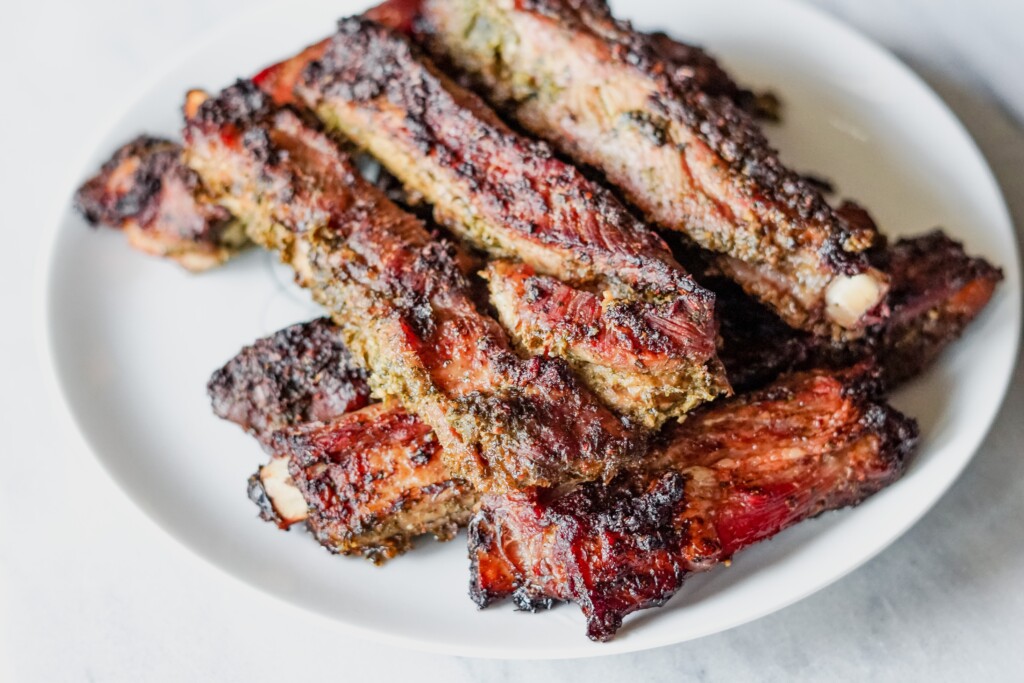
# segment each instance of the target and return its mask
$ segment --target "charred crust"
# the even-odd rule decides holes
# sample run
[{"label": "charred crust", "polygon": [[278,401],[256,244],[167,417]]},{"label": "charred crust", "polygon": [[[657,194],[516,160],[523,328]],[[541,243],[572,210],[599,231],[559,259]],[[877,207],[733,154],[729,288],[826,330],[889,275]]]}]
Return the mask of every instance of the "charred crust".
[{"label": "charred crust", "polygon": [[[143,134],[119,148],[109,160],[103,164],[98,174],[81,186],[75,196],[75,207],[91,225],[103,224],[112,227],[120,227],[126,219],[137,217],[147,209],[160,192],[164,176],[172,167],[181,166],[181,147],[172,141]],[[125,194],[113,194],[108,185],[111,175],[127,163],[135,163],[139,166],[133,174],[133,181]]]},{"label": "charred crust", "polygon": [[214,413],[219,417],[234,422],[260,438],[268,438],[273,431],[284,427],[314,421],[326,421],[368,404],[370,392],[366,372],[356,364],[343,342],[338,328],[326,318],[285,328],[246,347],[224,366],[213,373],[207,387]]},{"label": "charred crust", "polygon": [[948,237],[939,229],[922,235],[903,239],[871,252],[872,264],[891,274],[891,286],[886,303],[891,312],[887,320],[868,329],[863,338],[844,345],[823,345],[816,353],[821,362],[836,365],[851,363],[863,358],[877,358],[882,371],[881,384],[890,389],[920,374],[931,365],[945,347],[957,339],[986,306],[1003,276],[1000,270],[985,260],[967,255],[961,243]]},{"label": "charred crust", "polygon": [[[445,447],[443,458],[453,475],[472,481],[482,489],[506,490],[607,477],[642,451],[636,431],[601,403],[561,364],[543,358],[520,359],[511,349],[498,323],[477,310],[469,287],[449,249],[435,242],[423,224],[390,203],[378,190],[359,178],[350,160],[330,138],[284,109],[267,121],[238,124],[249,115],[243,105],[231,105],[225,114],[208,117],[226,122],[211,128],[191,122],[191,159],[248,221],[251,239],[280,252],[286,262],[291,262],[317,300],[331,311],[361,363],[373,371],[378,392],[400,399],[428,419]],[[239,143],[249,125],[269,128],[271,140],[283,153],[276,164],[260,163],[257,153]],[[444,376],[444,368],[465,356],[472,360],[477,381],[453,383]],[[218,97],[199,106],[219,111]],[[332,59],[334,50],[329,48],[324,60]]]},{"label": "charred crust", "polygon": [[259,470],[248,479],[247,491],[248,497],[259,509],[259,518],[267,522],[273,523],[283,529],[288,526],[277,512],[265,488]]},{"label": "charred crust", "polygon": [[919,423],[915,419],[876,403],[866,407],[860,423],[865,432],[877,435],[879,440],[878,457],[884,460],[893,480],[902,474],[908,465],[913,454],[916,450],[920,437]]},{"label": "charred crust", "polygon": [[[786,372],[813,367],[845,368],[870,360],[879,368],[870,390],[862,393],[877,396],[922,373],[986,306],[1003,275],[1000,270],[985,260],[967,255],[961,243],[946,236],[940,229],[871,249],[871,265],[890,274],[890,288],[885,303],[891,313],[885,321],[868,328],[860,339],[838,341],[791,329],[766,307],[750,298],[736,284],[707,272],[707,266],[690,251],[679,251],[681,260],[699,275],[699,282],[717,293],[716,313],[720,324],[719,354],[732,384],[738,390],[757,389]],[[860,206],[847,202],[840,207],[849,222],[873,226],[871,218]]]},{"label": "charred crust", "polygon": [[239,129],[246,128],[256,122],[268,120],[274,114],[275,108],[270,97],[265,93],[251,80],[239,79],[235,84],[225,89],[217,96],[206,99],[200,106],[191,122],[204,127],[217,128],[232,126]]},{"label": "charred crust", "polygon": [[[186,254],[207,255],[219,263],[229,254],[214,259],[219,251],[237,248],[237,244],[227,244],[226,231],[232,218],[226,210],[206,201],[198,176],[182,162],[182,146],[170,140],[144,135],[136,138],[117,150],[96,175],[84,183],[75,194],[74,206],[91,225],[104,225],[119,229],[131,226],[148,234],[149,243],[142,249],[172,257],[182,257]],[[194,265],[193,269],[201,269],[205,266]]]},{"label": "charred crust", "polygon": [[432,533],[440,540],[452,539],[458,526],[467,522],[476,497],[467,482],[449,477],[440,460],[440,447],[427,426],[412,414],[384,406],[353,413],[328,424],[312,423],[276,432],[270,441],[276,457],[287,457],[289,474],[308,505],[307,525],[316,539],[333,553],[360,554],[378,564],[409,549],[415,536]]},{"label": "charred crust", "polygon": [[827,238],[818,247],[820,255],[838,274],[854,274],[867,270],[867,260],[859,251],[846,248],[859,242],[851,239],[854,235],[832,209],[814,184],[783,165],[751,113],[744,108],[744,98],[732,96],[697,80],[688,71],[672,68],[673,60],[664,38],[635,30],[630,22],[614,18],[603,0],[526,0],[518,4],[516,11],[533,12],[557,22],[562,29],[593,35],[607,45],[612,59],[642,74],[656,84],[659,92],[651,102],[652,109],[680,122],[695,133],[725,162],[744,191],[767,205],[774,205],[792,220],[828,225]]},{"label": "charred crust", "polygon": [[890,305],[895,315],[921,304],[918,300],[923,291],[930,294],[956,292],[975,280],[996,283],[1003,279],[1002,271],[985,260],[966,256],[962,242],[951,239],[939,228],[920,236],[901,239],[889,248],[871,254],[877,266],[893,272],[894,281],[890,295]]},{"label": "charred crust", "polygon": [[[498,216],[524,235],[532,235],[549,247],[572,250],[581,259],[592,259],[596,270],[606,269],[605,276],[614,279],[610,271],[617,268],[631,286],[665,296],[670,292],[689,296],[689,305],[699,312],[713,306],[713,294],[702,289],[677,266],[664,242],[627,210],[607,189],[587,179],[577,168],[556,158],[544,142],[519,136],[496,117],[482,100],[448,80],[419,49],[405,37],[361,16],[341,20],[338,33],[320,62],[309,65],[303,80],[311,101],[336,97],[348,103],[370,103],[384,97],[390,105],[400,106],[404,114],[403,121],[419,152],[456,171],[488,213]],[[547,228],[550,201],[534,181],[542,176],[547,186],[560,188],[560,200],[580,206],[580,215],[592,219],[594,224],[570,229]],[[496,183],[482,160],[491,161],[500,150],[519,150],[515,156],[529,167],[525,173],[511,174]],[[437,122],[441,120],[470,122],[475,134],[463,142],[465,149],[455,149],[443,138]],[[589,230],[603,230],[606,243],[603,254],[582,237]],[[642,271],[642,281],[629,281],[630,274]]]},{"label": "charred crust", "polygon": [[720,277],[702,278],[702,284],[716,292],[716,314],[719,324],[719,338],[718,355],[725,367],[728,380],[736,391],[741,392],[759,388],[771,382],[782,374],[806,366],[815,343],[814,337],[790,327],[764,305],[749,296],[735,283]]},{"label": "charred crust", "polygon": [[726,97],[734,102],[741,108],[767,120],[778,120],[781,105],[776,97],[771,93],[757,94],[748,89],[740,87],[711,55],[700,47],[679,42],[663,32],[641,33],[637,32],[635,40],[648,42],[650,47],[665,63],[667,72],[674,81],[681,82],[691,81],[697,89],[715,96]]},{"label": "charred crust", "polygon": [[555,501],[545,513],[545,520],[558,526],[579,524],[578,519],[584,516],[587,520],[587,532],[628,534],[632,541],[649,550],[665,546],[669,543],[663,534],[670,528],[672,519],[685,497],[687,476],[681,472],[671,471],[656,477],[653,484],[642,477],[631,475],[621,475],[610,484],[590,483]]},{"label": "charred crust", "polygon": [[[328,122],[346,131],[357,112],[373,121],[389,120],[391,107],[397,110],[393,142],[408,153],[443,167],[449,176],[432,182],[465,188],[475,214],[483,225],[467,226],[447,215],[448,206],[437,206],[437,218],[458,224],[458,229],[498,251],[519,248],[489,244],[489,240],[531,241],[547,254],[556,254],[568,264],[559,276],[575,287],[606,287],[615,293],[609,307],[611,323],[645,343],[653,353],[669,354],[691,373],[718,387],[725,385],[715,355],[714,294],[696,284],[674,260],[666,244],[635,217],[607,190],[552,154],[546,144],[520,136],[502,123],[480,99],[449,81],[406,37],[361,16],[340,21],[339,30],[320,61],[307,67],[299,95]],[[429,336],[428,321],[412,314],[407,324],[420,339]],[[476,419],[491,408],[476,410],[477,401],[467,396],[461,410]],[[678,337],[672,339],[649,323],[656,316]],[[448,129],[455,124],[465,129],[465,134],[454,140]],[[374,150],[374,132],[356,141]],[[697,391],[679,400],[698,402]]]},{"label": "charred crust", "polygon": [[553,598],[539,594],[532,590],[527,586],[519,586],[512,595],[512,601],[517,611],[533,613],[549,610],[555,606],[556,602]]},{"label": "charred crust", "polygon": [[[469,538],[477,599],[512,596],[525,608],[539,597],[577,602],[587,619],[588,636],[599,641],[612,638],[627,614],[666,603],[691,572],[706,570],[751,544],[770,537],[793,524],[823,512],[856,504],[899,478],[917,441],[915,421],[857,392],[861,368],[840,372],[817,371],[792,375],[765,390],[706,406],[663,435],[665,439],[636,472],[619,475],[608,483],[590,482],[568,490],[485,497]],[[771,457],[775,448],[786,457]]]}]

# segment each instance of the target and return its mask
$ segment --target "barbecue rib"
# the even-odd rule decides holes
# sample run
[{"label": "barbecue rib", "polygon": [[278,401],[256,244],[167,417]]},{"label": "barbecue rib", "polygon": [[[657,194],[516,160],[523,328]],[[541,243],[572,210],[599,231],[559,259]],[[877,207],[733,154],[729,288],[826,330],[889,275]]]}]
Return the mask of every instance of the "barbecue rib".
[{"label": "barbecue rib", "polygon": [[355,363],[342,340],[340,330],[326,318],[287,327],[244,348],[224,366],[213,373],[207,387],[214,413],[220,418],[236,423],[263,443],[277,430],[312,422],[326,422],[352,411],[365,407],[370,401],[370,390],[365,371]]},{"label": "barbecue rib", "polygon": [[872,253],[872,262],[891,275],[891,287],[886,302],[892,313],[885,322],[872,327],[859,339],[842,343],[793,330],[764,307],[744,295],[735,285],[720,278],[701,278],[701,283],[716,292],[716,312],[720,322],[721,345],[719,352],[731,382],[738,391],[759,387],[785,371],[811,367],[845,367],[865,359],[873,359],[880,368],[884,385],[891,389],[925,371],[948,345],[955,341],[988,304],[1002,275],[1000,270],[981,258],[967,256],[961,244],[936,230],[919,236],[903,238]]},{"label": "barbecue rib", "polygon": [[[340,21],[339,30],[319,61],[310,63],[296,89],[299,99],[331,128],[337,129],[377,158],[411,190],[433,204],[436,220],[494,257],[520,259],[540,275],[558,278],[583,298],[603,302],[596,310],[618,321],[626,312],[643,327],[630,331],[629,346],[644,345],[643,354],[631,354],[631,362],[601,365],[609,356],[574,353],[580,347],[571,339],[555,339],[546,348],[524,347],[531,352],[549,351],[569,359],[594,392],[610,405],[653,428],[728,390],[714,351],[713,295],[697,286],[674,259],[665,242],[631,215],[609,191],[551,154],[547,146],[512,132],[482,101],[447,78],[410,45],[406,37],[368,19],[352,18]],[[531,301],[513,305],[560,306],[559,300],[537,302],[547,291],[537,289]],[[502,297],[515,296],[516,287],[504,287]],[[596,321],[576,321],[580,330]]]},{"label": "barbecue rib", "polygon": [[868,335],[850,345],[833,345],[829,353],[833,364],[848,363],[854,358],[878,358],[886,384],[891,387],[917,376],[930,366],[947,346],[961,336],[964,330],[986,308],[1003,276],[1001,270],[981,258],[967,256],[960,242],[951,239],[939,229],[922,235],[899,240],[891,246],[880,250],[873,258],[880,268],[891,274],[893,284],[888,299],[891,315],[887,322],[870,330]]},{"label": "barbecue rib", "polygon": [[211,100],[193,92],[187,107],[186,159],[221,203],[246,222],[251,239],[276,251],[296,270],[297,278],[331,312],[355,358],[372,373],[370,381],[377,395],[395,397],[432,427],[444,449],[444,457],[452,475],[469,480],[481,490],[502,490],[608,478],[625,462],[642,457],[644,447],[636,431],[604,407],[577,382],[564,362],[548,358],[519,359],[512,351],[499,324],[477,310],[453,254],[456,247],[433,239],[420,221],[398,209],[360,175],[333,141],[308,126],[293,111],[275,110],[266,95],[244,80]]},{"label": "barbecue rib", "polygon": [[[459,527],[467,523],[478,496],[468,482],[448,476],[440,445],[429,426],[396,404],[379,403],[345,415],[327,424],[314,423],[274,433],[272,440],[274,460],[257,475],[276,512],[283,507],[280,502],[295,498],[286,485],[273,488],[282,476],[271,469],[277,461],[288,461],[288,474],[305,503],[305,521],[316,539],[332,552],[363,555],[378,564],[408,549],[416,536],[431,533],[439,540],[451,540]],[[295,522],[299,516],[293,514],[286,521]]]},{"label": "barbecue rib", "polygon": [[[697,87],[712,94],[727,97],[740,107],[765,119],[777,120],[780,104],[777,98],[770,94],[757,94],[738,85],[718,63],[715,59],[699,47],[682,43],[661,32],[650,33],[650,40],[664,60],[675,70],[675,77],[682,80],[692,80]],[[388,0],[366,11],[364,17],[406,33],[412,33],[420,0]]]},{"label": "barbecue rib", "polygon": [[569,157],[598,169],[655,223],[682,232],[701,247],[717,254],[716,264],[748,292],[770,305],[789,325],[827,335],[854,336],[885,313],[882,303],[887,286],[886,276],[870,266],[864,251],[872,245],[876,233],[848,222],[834,211],[813,185],[783,165],[750,114],[725,97],[701,90],[698,82],[675,69],[662,40],[633,30],[629,23],[615,20],[602,0],[424,0],[417,6],[404,0],[399,4],[418,15],[404,20],[430,52],[468,74],[495,106],[512,113],[523,127],[551,142]]},{"label": "barbecue rib", "polygon": [[770,93],[757,93],[739,86],[714,58],[701,48],[677,41],[663,32],[654,32],[649,34],[642,34],[664,62],[667,69],[673,70],[672,77],[679,82],[691,82],[695,88],[709,95],[728,98],[739,107],[760,118],[772,121],[779,121],[781,104],[777,97]]},{"label": "barbecue rib", "polygon": [[466,524],[477,496],[466,482],[449,477],[443,464],[439,445],[428,426],[393,404],[367,405],[369,390],[363,371],[355,365],[342,342],[340,330],[324,318],[286,328],[245,348],[211,377],[209,388],[215,414],[252,432],[274,456],[249,480],[249,496],[260,508],[262,518],[285,528],[305,520],[316,538],[332,552],[364,555],[378,564],[409,548],[415,536],[431,533],[441,540],[450,540],[458,526]]},{"label": "barbecue rib", "polygon": [[294,94],[295,87],[301,78],[302,73],[308,64],[321,58],[329,45],[331,39],[327,38],[306,48],[297,54],[281,62],[272,65],[263,69],[252,79],[254,84],[270,96],[276,106],[281,106],[298,104]]},{"label": "barbecue rib", "polygon": [[141,135],[118,149],[97,174],[82,185],[75,195],[75,206],[92,225],[100,224],[124,230],[132,247],[147,253],[172,259],[190,271],[199,272],[221,264],[239,250],[246,242],[243,231],[226,210],[209,202],[203,195],[196,175],[181,162],[181,147],[172,141]]},{"label": "barbecue rib", "polygon": [[[548,354],[571,359],[578,374],[589,386],[600,387],[599,395],[606,403],[643,421],[649,427],[659,427],[666,417],[677,412],[670,407],[690,405],[690,389],[679,373],[674,341],[678,336],[670,304],[667,310],[634,301],[608,300],[595,293],[573,288],[554,278],[538,275],[526,264],[501,260],[491,261],[483,273],[488,283],[493,304],[500,320],[518,347],[532,354]],[[630,368],[643,368],[643,372],[632,372]]]},{"label": "barbecue rib", "polygon": [[609,640],[621,625],[623,616],[640,609],[661,605],[677,591],[690,573],[710,569],[746,546],[772,536],[788,526],[828,510],[855,505],[898,478],[917,440],[916,422],[871,399],[858,370],[832,375],[819,372],[790,376],[764,391],[704,407],[664,435],[666,443],[652,452],[654,466],[645,474],[620,476],[610,484],[588,483],[566,494],[535,492],[485,496],[470,526],[471,595],[481,607],[511,595],[521,608],[533,610],[564,599],[579,603],[588,621],[588,635],[595,640]]}]

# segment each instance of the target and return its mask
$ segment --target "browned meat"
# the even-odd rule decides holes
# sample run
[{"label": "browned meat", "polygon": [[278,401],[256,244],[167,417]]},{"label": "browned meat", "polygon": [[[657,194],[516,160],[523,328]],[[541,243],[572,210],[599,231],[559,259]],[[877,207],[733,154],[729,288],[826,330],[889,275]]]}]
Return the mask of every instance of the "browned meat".
[{"label": "browned meat", "polygon": [[[297,88],[298,97],[326,123],[369,151],[407,186],[433,204],[436,220],[496,258],[519,259],[541,276],[553,277],[574,288],[580,298],[602,301],[613,318],[628,310],[635,319],[660,321],[656,339],[649,339],[642,362],[601,365],[607,356],[574,353],[580,348],[569,340],[547,345],[546,351],[564,356],[578,368],[592,390],[612,406],[654,428],[727,390],[715,353],[713,295],[697,286],[679,265],[664,242],[626,210],[610,192],[552,154],[547,146],[512,132],[481,100],[451,81],[409,45],[408,38],[367,19],[346,18],[320,61],[310,64]],[[534,300],[521,305],[559,306],[559,300],[538,303]],[[571,324],[582,330],[592,321],[580,319]],[[504,298],[517,294],[514,287],[503,290]],[[545,296],[547,290],[533,290],[533,298]],[[648,340],[635,335],[632,344]]]},{"label": "browned meat", "polygon": [[884,323],[871,327],[863,337],[853,341],[837,342],[792,330],[767,309],[744,295],[738,288],[721,278],[702,278],[702,283],[716,292],[717,314],[720,320],[722,344],[720,354],[731,382],[739,391],[761,386],[785,371],[816,366],[844,367],[864,359],[872,359],[881,369],[885,386],[892,388],[920,374],[930,366],[947,346],[958,338],[987,305],[1003,274],[984,259],[968,256],[960,243],[935,230],[920,236],[905,238],[872,254],[872,261],[880,268],[891,274],[892,284],[887,301],[892,313]]},{"label": "browned meat", "polygon": [[[888,385],[893,386],[918,375],[932,364],[946,346],[955,341],[988,304],[998,284],[1003,278],[1002,271],[983,259],[967,256],[961,243],[951,239],[939,229],[920,236],[902,239],[878,254],[874,259],[880,268],[891,274],[893,284],[888,300],[893,315],[887,323],[876,327],[864,339],[852,344],[853,355],[859,358],[878,358]],[[848,362],[850,351],[840,350],[837,362]]]},{"label": "browned meat", "polygon": [[470,526],[471,596],[482,606],[512,595],[521,608],[535,609],[563,599],[578,602],[588,620],[588,635],[595,640],[610,640],[628,613],[663,604],[680,588],[687,575],[712,568],[746,546],[774,535],[791,525],[825,511],[857,504],[899,477],[917,440],[916,424],[893,409],[872,401],[858,370],[834,375],[819,372],[790,376],[766,390],[705,407],[665,434],[665,443],[653,453],[656,465],[645,474],[621,476],[608,485],[590,483],[564,494],[540,492],[485,496]]},{"label": "browned meat", "polygon": [[648,41],[651,47],[664,62],[667,69],[674,70],[672,78],[680,82],[691,81],[696,88],[710,95],[728,98],[739,107],[763,119],[775,121],[780,118],[781,101],[771,92],[757,93],[739,86],[714,58],[701,48],[681,42],[662,32],[643,34],[638,32],[639,36]]},{"label": "browned meat", "polygon": [[603,406],[577,382],[564,362],[547,358],[519,359],[497,322],[478,311],[454,256],[455,246],[433,239],[420,221],[399,209],[361,177],[333,140],[309,127],[290,110],[275,110],[267,97],[250,82],[241,82],[212,99],[193,94],[187,106],[186,159],[220,203],[245,221],[251,239],[276,251],[296,270],[297,277],[332,314],[356,359],[372,372],[370,382],[378,394],[395,398],[432,427],[444,449],[445,461],[452,475],[470,480],[482,490],[503,490],[607,478],[626,462],[640,458],[645,451],[635,431]]},{"label": "browned meat", "polygon": [[875,232],[852,224],[832,209],[813,185],[783,165],[750,114],[727,97],[708,92],[685,70],[676,69],[662,39],[635,31],[628,23],[615,20],[602,0],[426,0],[402,4],[419,14],[406,22],[432,53],[465,71],[496,106],[512,113],[523,127],[551,142],[569,157],[598,169],[656,224],[685,233],[693,242],[717,255],[717,265],[748,292],[769,304],[789,325],[827,335],[838,333],[852,337],[884,316],[885,275],[871,267],[864,252],[875,241]]},{"label": "browned meat", "polygon": [[378,564],[407,549],[417,535],[431,533],[443,541],[451,538],[458,526],[466,523],[476,498],[467,482],[450,478],[442,462],[440,445],[428,426],[395,404],[367,405],[370,393],[365,374],[353,361],[343,343],[340,329],[325,318],[288,327],[248,346],[212,376],[209,386],[215,414],[248,429],[273,456],[249,481],[249,496],[260,508],[262,518],[285,528],[304,521],[318,540],[334,553],[362,554]]},{"label": "browned meat", "polygon": [[369,403],[370,391],[365,371],[355,363],[343,342],[340,330],[326,318],[285,328],[244,348],[224,366],[213,373],[208,385],[213,411],[220,418],[234,422],[263,442],[276,430],[312,422],[327,422],[348,412],[365,407]]},{"label": "browned meat", "polygon": [[739,286],[723,277],[713,277],[702,280],[716,291],[716,310],[720,323],[720,339],[719,354],[726,368],[729,380],[737,392],[760,388],[771,382],[784,373],[813,365],[811,358],[818,357],[814,351],[820,347],[831,347],[831,342],[822,342],[823,338],[791,328],[768,308],[745,294]]},{"label": "browned meat", "polygon": [[279,106],[298,104],[294,95],[295,84],[300,80],[303,71],[309,63],[321,58],[330,41],[328,38],[306,48],[294,56],[265,68],[253,77],[253,81],[259,88],[270,96],[275,104]]},{"label": "browned meat", "polygon": [[599,395],[612,407],[641,419],[650,427],[659,426],[665,416],[676,413],[675,408],[688,405],[690,389],[685,375],[680,375],[677,359],[688,354],[680,340],[687,332],[678,328],[677,301],[648,305],[641,302],[610,299],[593,292],[573,288],[552,277],[538,275],[526,264],[498,260],[490,263],[484,272],[499,319],[519,347],[532,354],[549,354],[570,359],[581,378],[590,386],[600,387]]},{"label": "browned meat", "polygon": [[[675,77],[682,80],[690,79],[701,89],[712,94],[728,97],[741,107],[764,118],[777,119],[779,105],[777,98],[770,94],[757,94],[736,84],[714,58],[701,48],[680,42],[661,32],[648,34],[651,43],[670,67],[676,70]],[[368,10],[364,16],[384,25],[392,27],[405,33],[412,33],[420,0],[387,0],[381,4]]]},{"label": "browned meat", "polygon": [[[440,540],[450,540],[469,518],[477,497],[469,483],[450,477],[443,463],[440,443],[426,424],[396,404],[379,403],[325,423],[312,423],[274,433],[272,440],[274,460],[256,475],[280,525],[286,526],[303,518],[318,541],[332,552],[363,555],[378,564],[408,549],[415,536],[432,533]],[[281,469],[281,462],[287,462],[287,480]]]},{"label": "browned meat", "polygon": [[75,196],[75,206],[92,225],[100,224],[123,230],[132,246],[147,253],[172,259],[191,271],[202,271],[223,263],[245,244],[244,233],[226,210],[205,200],[196,175],[181,162],[181,147],[172,141],[141,135],[117,150],[96,175],[80,187]]}]

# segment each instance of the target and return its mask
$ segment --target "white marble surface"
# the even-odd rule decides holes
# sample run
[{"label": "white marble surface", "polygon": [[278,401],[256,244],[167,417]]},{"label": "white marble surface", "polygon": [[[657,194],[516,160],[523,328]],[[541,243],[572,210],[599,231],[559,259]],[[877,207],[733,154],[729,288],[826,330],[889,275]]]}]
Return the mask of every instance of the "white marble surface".
[{"label": "white marble surface", "polygon": [[[576,662],[499,662],[460,659],[387,649],[344,637],[324,622],[306,618],[228,579],[175,544],[133,507],[71,436],[54,427],[53,408],[39,380],[39,358],[32,334],[34,280],[41,235],[55,211],[50,184],[66,179],[86,143],[115,112],[118,102],[183,43],[250,4],[242,0],[182,0],[171,4],[147,0],[56,0],[6,5],[0,19],[0,63],[4,64],[0,122],[0,196],[5,210],[0,375],[0,681],[287,680],[554,680],[911,680],[1024,680],[1024,590],[1024,421],[1024,371],[1018,368],[1012,391],[993,430],[972,465],[940,504],[897,544],[841,582],[788,609],[738,629],[694,642],[644,653]],[[966,123],[995,170],[1018,224],[1024,219],[1024,42],[1020,37],[1024,7],[1018,0],[818,0],[817,4],[852,23],[891,48],[932,84]]]}]

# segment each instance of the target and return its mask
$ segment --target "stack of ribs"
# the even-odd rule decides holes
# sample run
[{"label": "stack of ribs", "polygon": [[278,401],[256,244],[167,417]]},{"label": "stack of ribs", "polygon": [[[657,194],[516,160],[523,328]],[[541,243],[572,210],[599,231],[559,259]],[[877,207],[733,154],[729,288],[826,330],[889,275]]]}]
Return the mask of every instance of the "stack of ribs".
[{"label": "stack of ribs", "polygon": [[[143,137],[122,148],[79,192],[76,203],[90,221],[124,229],[135,246],[199,270],[219,264],[250,242],[276,252],[330,315],[259,339],[214,373],[208,386],[215,414],[252,434],[270,457],[248,483],[262,518],[284,529],[302,523],[327,550],[383,562],[411,548],[417,535],[449,540],[468,524],[471,598],[482,608],[506,597],[530,612],[564,600],[580,604],[592,639],[611,639],[628,613],[667,602],[690,574],[711,568],[796,522],[860,502],[901,477],[917,442],[917,424],[885,403],[884,394],[923,371],[988,304],[1002,273],[938,231],[889,244],[865,210],[850,202],[832,207],[818,184],[786,168],[761,132],[759,119],[777,116],[778,102],[737,85],[707,52],[617,21],[600,0],[395,0],[340,22],[336,34],[216,94],[188,93],[183,144]],[[369,155],[384,168],[372,181],[363,176],[357,154]]]}]

